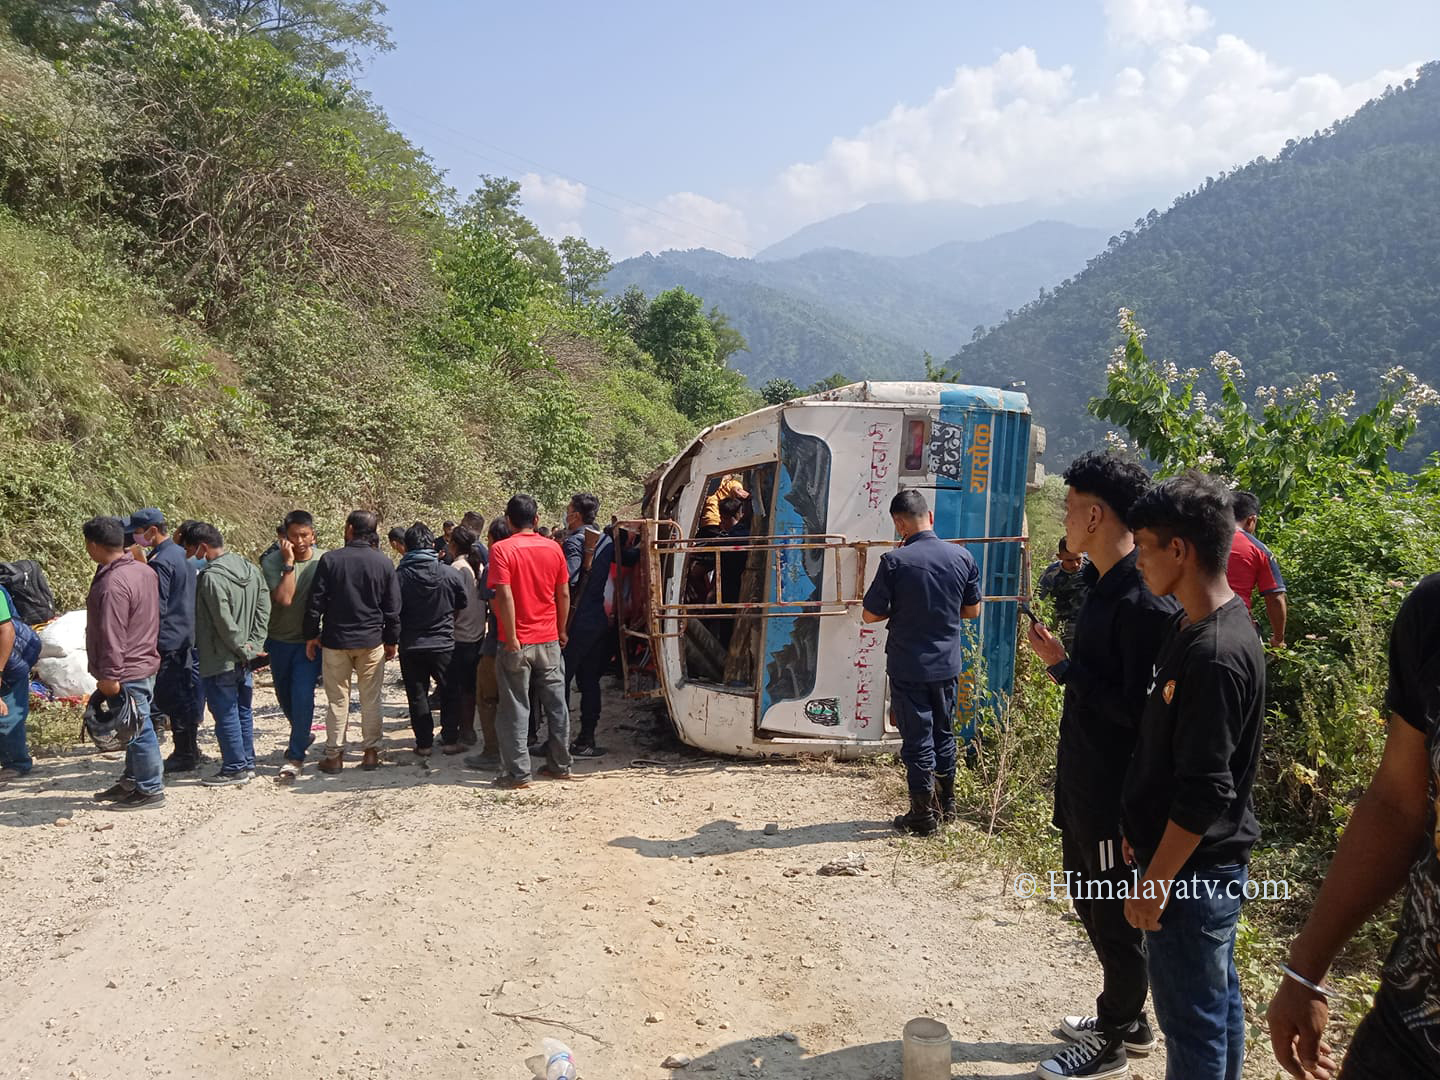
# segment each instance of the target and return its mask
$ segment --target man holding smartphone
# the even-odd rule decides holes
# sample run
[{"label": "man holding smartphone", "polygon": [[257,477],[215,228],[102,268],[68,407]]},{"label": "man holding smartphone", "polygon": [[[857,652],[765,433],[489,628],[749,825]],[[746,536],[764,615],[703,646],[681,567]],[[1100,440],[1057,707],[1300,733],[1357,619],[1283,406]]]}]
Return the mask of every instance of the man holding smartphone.
[{"label": "man holding smartphone", "polygon": [[1049,629],[1032,622],[1027,641],[1065,691],[1060,731],[1053,824],[1062,831],[1062,861],[1074,907],[1092,943],[1103,972],[1094,1015],[1068,1015],[1060,1021],[1061,1032],[1075,1043],[1039,1066],[1038,1075],[1051,1078],[1124,1076],[1128,1073],[1127,1053],[1148,1053],[1157,1043],[1143,1011],[1148,989],[1143,935],[1126,921],[1120,887],[1129,873],[1121,856],[1120,797],[1161,636],[1178,607],[1174,601],[1154,596],[1139,577],[1134,538],[1125,519],[1135,501],[1151,487],[1149,477],[1140,466],[1105,453],[1091,452],[1076,459],[1063,474],[1067,489],[1064,521],[1067,550],[1088,556],[1086,597],[1075,620],[1073,655]]}]

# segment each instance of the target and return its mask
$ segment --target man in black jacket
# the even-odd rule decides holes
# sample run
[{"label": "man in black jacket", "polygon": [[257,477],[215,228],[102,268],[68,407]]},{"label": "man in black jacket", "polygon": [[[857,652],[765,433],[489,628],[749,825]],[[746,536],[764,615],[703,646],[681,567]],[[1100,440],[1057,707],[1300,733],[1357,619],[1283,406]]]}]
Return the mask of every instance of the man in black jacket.
[{"label": "man in black jacket", "polygon": [[308,656],[312,659],[323,651],[322,675],[327,701],[327,743],[318,767],[323,773],[337,773],[342,769],[352,676],[358,683],[361,710],[363,769],[377,769],[383,731],[382,708],[384,662],[396,657],[400,628],[400,591],[392,562],[378,550],[378,517],[372,512],[357,509],[348,516],[344,532],[345,546],[322,554],[306,609],[305,630]]},{"label": "man in black jacket", "polygon": [[617,549],[610,530],[601,530],[595,523],[600,504],[597,496],[589,493],[574,494],[567,508],[567,534],[562,543],[569,572],[572,601],[568,641],[564,649],[566,689],[567,697],[572,680],[579,683],[581,704],[579,733],[569,750],[573,757],[597,758],[606,752],[594,742],[601,710],[601,677],[614,651],[613,621],[605,606],[605,589],[617,557],[625,566],[638,562],[639,548]]},{"label": "man in black jacket", "polygon": [[150,550],[147,563],[156,574],[160,604],[160,627],[158,643],[161,665],[154,684],[154,710],[169,717],[173,751],[164,761],[165,774],[195,770],[204,759],[198,745],[198,731],[204,709],[194,676],[195,663],[196,574],[186,559],[185,551],[169,537],[165,517],[157,508],[142,508],[131,515],[124,525],[139,545]]},{"label": "man in black jacket", "polygon": [[396,571],[401,596],[400,661],[418,757],[429,757],[433,749],[434,725],[430,704],[431,683],[441,704],[441,737],[443,753],[456,754],[463,749],[459,742],[459,718],[449,698],[450,665],[454,649],[455,611],[468,605],[467,589],[459,573],[440,559],[435,547],[436,539],[427,526],[417,521],[406,532],[406,551]]},{"label": "man in black jacket", "polygon": [[1065,545],[1070,553],[1088,555],[1085,596],[1074,623],[1073,656],[1047,628],[1032,624],[1028,642],[1065,690],[1059,742],[1053,824],[1061,830],[1066,891],[1095,949],[1104,976],[1094,1015],[1069,1015],[1061,1019],[1060,1031],[1076,1043],[1038,1067],[1042,1077],[1097,1077],[1126,1075],[1126,1053],[1147,1053],[1156,1043],[1143,1010],[1149,987],[1142,933],[1126,921],[1121,888],[1130,873],[1120,857],[1120,791],[1133,752],[1159,639],[1178,607],[1173,600],[1155,597],[1146,587],[1137,568],[1134,538],[1124,516],[1151,484],[1143,468],[1105,453],[1089,453],[1075,460],[1066,471]]},{"label": "man in black jacket", "polygon": [[1188,1080],[1240,1080],[1245,1046],[1245,1015],[1233,950],[1251,849],[1260,834],[1251,796],[1258,765],[1265,701],[1265,657],[1245,605],[1228,584],[1226,570],[1234,529],[1230,492],[1213,478],[1191,471],[1156,486],[1132,506],[1128,520],[1135,531],[1140,570],[1153,593],[1176,597],[1183,610],[1173,616],[1155,661],[1136,747],[1122,793],[1122,819],[1127,861],[1133,859],[1140,875],[1124,905],[1128,921],[1145,932],[1152,999],[1167,1042],[1168,1069]]}]

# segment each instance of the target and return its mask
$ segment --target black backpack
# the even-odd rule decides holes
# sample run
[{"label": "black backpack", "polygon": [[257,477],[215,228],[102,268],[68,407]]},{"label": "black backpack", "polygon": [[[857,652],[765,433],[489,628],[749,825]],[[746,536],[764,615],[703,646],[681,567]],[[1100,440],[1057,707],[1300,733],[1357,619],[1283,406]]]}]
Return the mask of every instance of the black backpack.
[{"label": "black backpack", "polygon": [[0,563],[0,584],[6,588],[14,601],[16,612],[21,620],[33,627],[49,621],[56,616],[54,597],[41,566],[33,560],[20,560],[15,562]]}]

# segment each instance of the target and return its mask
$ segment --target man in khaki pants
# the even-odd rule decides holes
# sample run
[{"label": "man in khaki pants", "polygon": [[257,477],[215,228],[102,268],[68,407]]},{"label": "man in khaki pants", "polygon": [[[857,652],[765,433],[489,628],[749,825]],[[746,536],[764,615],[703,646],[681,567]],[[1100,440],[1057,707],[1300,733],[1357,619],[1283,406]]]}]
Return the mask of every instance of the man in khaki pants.
[{"label": "man in khaki pants", "polygon": [[310,659],[323,650],[322,675],[327,702],[327,745],[317,768],[324,773],[337,774],[342,767],[352,677],[358,682],[362,728],[363,770],[377,769],[382,735],[382,702],[384,662],[395,658],[399,638],[401,598],[393,563],[378,550],[378,517],[372,512],[357,509],[347,517],[344,547],[322,554],[306,609],[304,629]]}]

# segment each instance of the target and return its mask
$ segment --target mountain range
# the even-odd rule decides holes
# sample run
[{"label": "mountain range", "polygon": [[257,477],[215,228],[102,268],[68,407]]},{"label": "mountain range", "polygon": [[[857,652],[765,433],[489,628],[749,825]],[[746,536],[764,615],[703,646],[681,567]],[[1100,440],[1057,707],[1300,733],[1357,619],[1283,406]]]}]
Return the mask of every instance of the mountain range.
[{"label": "mountain range", "polygon": [[[1117,340],[1116,312],[1131,307],[1148,331],[1147,350],[1184,368],[1201,366],[1220,349],[1240,357],[1254,385],[1289,385],[1309,373],[1332,372],[1365,403],[1374,399],[1387,370],[1402,365],[1433,385],[1440,380],[1440,142],[1440,61],[1328,128],[1203,183],[1165,209],[1135,215],[1131,228],[1098,228],[1104,208],[1075,208],[1080,223],[1045,220],[1008,228],[1035,207],[875,206],[815,224],[748,260],[701,250],[641,256],[618,264],[606,284],[615,293],[634,283],[650,294],[681,284],[731,316],[751,347],[730,361],[757,383],[778,375],[805,386],[835,372],[855,378],[922,377],[921,350],[946,357],[962,381],[988,385],[1025,380],[1038,418],[1050,430],[1051,463],[1097,441],[1102,430],[1084,404],[1104,389],[1104,366]],[[1440,421],[1431,410],[1404,463],[1413,464],[1440,445]],[[819,246],[833,241],[872,248],[866,251]],[[925,232],[946,242],[918,249]]]},{"label": "mountain range", "polygon": [[833,248],[809,250],[788,258],[740,259],[703,249],[642,255],[619,263],[605,280],[605,290],[616,295],[634,284],[650,295],[680,285],[723,311],[746,338],[750,348],[730,361],[757,385],[772,377],[787,377],[804,386],[837,372],[855,377],[920,378],[924,351],[943,356],[984,326],[1037,295],[1039,289],[1081,268],[1086,258],[1106,242],[1107,230],[1045,220],[986,239],[949,241],[912,255],[896,256]]},{"label": "mountain range", "polygon": [[[965,381],[984,383],[1023,377],[1059,457],[1094,442],[1099,430],[1076,405],[1103,391],[1105,362],[1117,339],[1116,312],[1131,307],[1147,331],[1146,352],[1184,367],[1205,366],[1222,349],[1240,358],[1252,385],[1291,385],[1308,373],[1334,372],[1364,406],[1373,401],[1387,371],[1402,365],[1433,385],[1440,381],[1440,180],[1440,61],[1318,134],[1289,142],[1274,158],[1261,158],[1204,184],[1115,238],[1085,270],[960,349],[951,362]],[[1411,465],[1440,446],[1440,420],[1431,409],[1404,462]]]}]

